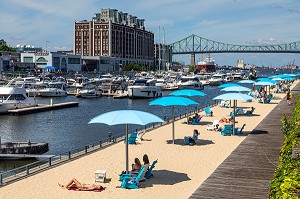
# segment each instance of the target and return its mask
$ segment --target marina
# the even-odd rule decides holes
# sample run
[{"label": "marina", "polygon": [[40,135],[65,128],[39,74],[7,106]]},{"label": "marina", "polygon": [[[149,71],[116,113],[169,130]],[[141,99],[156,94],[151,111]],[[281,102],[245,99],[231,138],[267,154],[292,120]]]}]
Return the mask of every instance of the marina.
[{"label": "marina", "polygon": [[[148,132],[144,137],[147,141],[141,141],[136,145],[130,146],[130,157],[135,156],[141,156],[146,150],[150,158],[158,157],[158,164],[155,169],[154,178],[144,182],[140,186],[147,192],[160,195],[162,191],[168,191],[170,197],[177,198],[176,195],[186,198],[192,194],[194,188],[207,178],[218,166],[241,143],[245,140],[254,127],[261,122],[280,102],[284,103],[284,94],[278,94],[278,98],[274,100],[274,104],[260,104],[256,102],[247,103],[251,106],[254,105],[256,108],[255,116],[251,116],[252,122],[250,126],[248,122],[248,117],[239,116],[237,126],[239,129],[243,123],[247,123],[245,129],[245,136],[232,136],[226,137],[222,136],[217,132],[205,132],[206,124],[211,124],[207,121],[213,120],[231,110],[217,106],[211,107],[214,113],[214,117],[204,117],[202,121],[204,125],[195,126],[185,124],[186,118],[183,118],[176,121],[177,130],[175,144],[171,144],[170,139],[170,131],[171,123]],[[124,150],[124,143],[117,140],[116,143],[98,152],[91,153],[87,156],[80,156],[72,160],[66,164],[51,168],[50,165],[56,165],[56,159],[39,166],[43,169],[52,168],[36,175],[32,175],[20,181],[14,182],[11,186],[21,183],[25,183],[30,179],[39,182],[39,178],[44,178],[49,175],[51,176],[49,184],[57,184],[57,180],[61,181],[71,176],[79,167],[86,178],[92,180],[94,172],[100,169],[107,171],[106,176],[112,180],[108,183],[104,183],[108,190],[118,195],[126,193],[122,189],[114,188],[120,184],[117,177],[119,174],[112,171],[119,171],[123,166],[119,164],[111,164],[110,161],[117,161],[112,158],[117,152],[118,156],[123,156],[119,152]],[[191,151],[191,146],[186,146],[182,144],[183,136],[195,128],[199,129],[201,133],[200,138],[197,145],[193,146]],[[178,159],[179,154],[182,156],[197,156],[197,159],[190,159],[188,164],[182,159]],[[93,147],[88,147],[77,154],[84,154],[88,151],[93,151]],[[187,192],[181,193],[182,186],[189,187]],[[103,192],[101,196],[110,198],[109,192]],[[213,160],[209,154],[212,150],[216,158]],[[169,176],[168,179],[161,182],[164,178],[165,173]],[[150,186],[156,186],[155,192],[152,192]],[[51,196],[57,196],[52,187]],[[194,169],[187,169],[192,165],[196,165]],[[26,172],[34,173],[34,169],[30,169]],[[68,159],[67,152],[62,158]],[[138,196],[142,196],[140,192],[134,192]],[[81,164],[90,166],[88,167],[80,167]],[[4,191],[10,185],[2,187]],[[100,163],[94,160],[101,160],[106,159]],[[201,179],[197,183],[193,179]],[[40,192],[35,192],[35,198]],[[205,114],[200,110],[200,115]],[[60,177],[55,173],[60,173]],[[103,98],[107,100],[112,98]],[[116,160],[123,162],[121,157],[121,160]],[[215,159],[219,159],[216,163]],[[173,186],[165,186],[171,184]],[[262,190],[266,190],[264,186]],[[171,162],[176,161],[176,164]],[[167,167],[167,170],[162,169]],[[14,194],[19,194],[15,191]],[[243,105],[246,105],[244,101]]]}]

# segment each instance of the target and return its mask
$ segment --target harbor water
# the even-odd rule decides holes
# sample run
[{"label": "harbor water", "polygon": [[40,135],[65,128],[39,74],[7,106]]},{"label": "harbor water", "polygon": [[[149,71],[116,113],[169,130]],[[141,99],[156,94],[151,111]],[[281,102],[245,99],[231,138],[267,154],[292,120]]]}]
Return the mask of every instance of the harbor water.
[{"label": "harbor water", "polygon": [[[103,113],[115,110],[128,109],[140,110],[152,113],[157,115],[164,119],[171,119],[171,107],[149,106],[148,104],[152,99],[130,99],[126,98],[120,99],[115,99],[111,97],[103,97],[91,99],[76,98],[75,96],[62,97],[52,98],[53,103],[58,103],[70,101],[79,101],[79,107],[70,108],[19,116],[1,115],[0,120],[1,124],[0,129],[0,135],[3,142],[16,142],[20,141],[43,142],[49,143],[49,151],[45,154],[57,155],[72,150],[74,150],[93,143],[97,143],[103,139],[107,139],[110,133],[113,136],[125,132],[125,125],[109,126],[105,124],[87,124],[91,119],[96,116]],[[190,97],[200,104],[196,106],[175,106],[175,115],[178,115],[195,110],[196,107],[200,108],[212,103],[212,99],[216,96],[225,93],[215,86],[205,86],[204,91],[207,95],[203,97]],[[8,170],[27,164],[37,160],[8,160],[0,159],[0,172]],[[51,98],[38,98],[40,104],[50,104]],[[140,126],[129,125],[131,131]],[[244,86],[251,88],[253,85],[245,84]],[[170,93],[165,91],[162,95],[166,96]],[[265,76],[268,74],[263,74],[260,76]]]}]

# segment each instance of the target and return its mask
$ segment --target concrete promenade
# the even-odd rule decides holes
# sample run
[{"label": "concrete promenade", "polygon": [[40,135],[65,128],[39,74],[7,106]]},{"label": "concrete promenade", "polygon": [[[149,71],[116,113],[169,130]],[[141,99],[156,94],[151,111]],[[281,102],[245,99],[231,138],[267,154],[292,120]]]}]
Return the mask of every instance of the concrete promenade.
[{"label": "concrete promenade", "polygon": [[[269,190],[269,184],[273,177],[275,168],[277,168],[279,158],[279,154],[283,141],[283,135],[280,130],[282,125],[281,120],[282,115],[284,114],[290,118],[293,111],[295,99],[300,90],[300,84],[298,83],[292,90],[293,97],[291,105],[287,105],[285,97],[278,104],[252,131],[246,138],[221,164],[199,187],[190,197],[191,199],[206,198],[252,198],[268,198]],[[247,125],[251,125],[250,121]]]}]

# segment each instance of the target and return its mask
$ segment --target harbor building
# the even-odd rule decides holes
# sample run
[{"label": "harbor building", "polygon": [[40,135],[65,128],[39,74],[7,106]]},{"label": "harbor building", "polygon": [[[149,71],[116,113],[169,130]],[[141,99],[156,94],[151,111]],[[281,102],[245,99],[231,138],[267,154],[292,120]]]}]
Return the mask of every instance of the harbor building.
[{"label": "harbor building", "polygon": [[37,69],[42,69],[48,66],[53,66],[59,71],[76,71],[80,72],[82,70],[81,61],[81,56],[79,55],[70,54],[61,52],[49,52],[43,51],[45,52],[27,52],[21,53],[21,62],[24,64],[34,64],[34,68]]},{"label": "harbor building", "polygon": [[121,67],[131,63],[136,64],[142,64],[148,66],[154,66],[154,35],[152,32],[145,30],[144,19],[140,19],[130,14],[113,9],[108,8],[106,9],[101,9],[101,13],[95,13],[95,16],[90,21],[86,20],[78,21],[74,21],[74,52],[78,55],[82,55],[83,64],[90,70],[105,71],[118,71]]}]

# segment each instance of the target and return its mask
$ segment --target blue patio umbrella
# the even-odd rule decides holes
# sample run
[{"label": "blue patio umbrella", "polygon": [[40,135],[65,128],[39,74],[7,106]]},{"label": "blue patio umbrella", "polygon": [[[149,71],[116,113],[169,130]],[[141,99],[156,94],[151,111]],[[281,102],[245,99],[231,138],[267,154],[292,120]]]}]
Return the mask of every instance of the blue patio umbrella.
[{"label": "blue patio umbrella", "polygon": [[157,123],[164,122],[164,120],[153,114],[146,112],[135,110],[116,110],[118,111],[113,111],[105,113],[102,114],[91,119],[90,123],[88,124],[95,123],[103,123],[108,125],[112,125],[125,124],[126,126],[126,150],[125,148],[126,154],[126,172],[127,174],[129,169],[128,158],[128,124],[147,125],[145,124],[152,123]]},{"label": "blue patio umbrella", "polygon": [[[239,100],[245,100],[243,101],[250,100],[254,100],[254,98],[248,95],[240,93],[227,93],[225,94],[224,94],[217,96],[214,98],[212,99],[217,100],[234,100],[233,113],[235,113],[236,105],[236,101]],[[235,124],[235,114],[233,114],[233,132],[234,134]]]},{"label": "blue patio umbrella", "polygon": [[156,99],[150,102],[149,101],[149,105],[153,105],[168,106],[172,106],[172,132],[173,144],[175,143],[175,139],[174,124],[175,119],[174,116],[174,106],[184,106],[193,105],[197,105],[198,103],[190,99],[184,97],[170,96],[166,96],[168,97],[164,97]]},{"label": "blue patio umbrella", "polygon": [[232,86],[230,87],[229,87],[221,89],[221,91],[229,91],[244,92],[248,92],[252,90],[246,87],[240,86]]},{"label": "blue patio umbrella", "polygon": [[256,86],[271,86],[276,84],[274,82],[266,81],[260,81],[253,84]]},{"label": "blue patio umbrella", "polygon": [[238,81],[238,83],[244,83],[247,84],[245,83],[253,84],[256,82],[252,80],[240,80],[242,81]]},{"label": "blue patio umbrella", "polygon": [[239,84],[231,83],[226,83],[228,84],[223,84],[217,87],[220,88],[224,88],[234,86],[241,86]]},{"label": "blue patio umbrella", "polygon": [[284,81],[293,81],[297,79],[293,77],[292,77],[286,77],[285,76]]},{"label": "blue patio umbrella", "polygon": [[57,69],[53,66],[46,66],[46,67],[42,69],[44,70],[55,70]]},{"label": "blue patio umbrella", "polygon": [[170,93],[169,95],[178,96],[190,96],[188,97],[197,96],[205,96],[207,95],[203,92],[191,89],[185,89],[176,91]]}]

